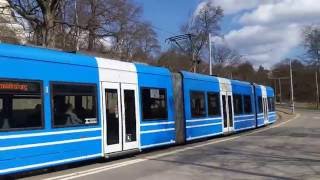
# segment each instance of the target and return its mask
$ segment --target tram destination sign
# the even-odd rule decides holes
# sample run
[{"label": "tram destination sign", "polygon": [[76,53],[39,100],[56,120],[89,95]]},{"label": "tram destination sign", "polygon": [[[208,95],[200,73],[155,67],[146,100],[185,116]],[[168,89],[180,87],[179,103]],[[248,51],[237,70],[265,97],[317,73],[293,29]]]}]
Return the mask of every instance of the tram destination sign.
[{"label": "tram destination sign", "polygon": [[31,93],[40,92],[40,83],[29,82],[11,81],[0,81],[0,92],[14,92],[18,93],[20,92],[27,93]]}]

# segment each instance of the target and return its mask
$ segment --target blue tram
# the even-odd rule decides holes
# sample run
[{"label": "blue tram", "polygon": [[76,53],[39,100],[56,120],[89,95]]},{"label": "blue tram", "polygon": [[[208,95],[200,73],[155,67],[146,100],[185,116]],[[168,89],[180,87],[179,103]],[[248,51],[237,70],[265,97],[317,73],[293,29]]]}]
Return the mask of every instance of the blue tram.
[{"label": "blue tram", "polygon": [[4,175],[91,159],[113,156],[165,145],[182,144],[193,140],[231,133],[263,126],[276,121],[276,116],[274,102],[274,93],[272,88],[249,83],[187,72],[173,73],[164,68],[88,56],[79,54],[60,52],[46,49],[4,44],[0,44],[0,175]]},{"label": "blue tram", "polygon": [[184,110],[185,116],[185,128],[186,140],[188,141],[196,139],[218,135],[223,133],[222,128],[223,124],[222,120],[221,105],[220,95],[219,82],[218,78],[210,76],[191,73],[189,72],[181,72],[183,79]]},{"label": "blue tram", "polygon": [[234,80],[232,80],[233,103],[234,109],[234,121],[235,131],[247,130],[248,129],[255,128],[256,126],[256,121],[255,114],[256,114],[254,106],[254,96],[253,91],[254,91],[253,87],[250,83]]},{"label": "blue tram", "polygon": [[171,74],[169,70],[165,68],[155,67],[140,64],[136,64],[137,71],[138,75],[138,81],[140,100],[140,105],[141,109],[140,114],[140,133],[141,135],[140,148],[143,149],[165,145],[174,144],[176,137],[175,129],[174,106],[173,87],[173,83],[171,78]]}]

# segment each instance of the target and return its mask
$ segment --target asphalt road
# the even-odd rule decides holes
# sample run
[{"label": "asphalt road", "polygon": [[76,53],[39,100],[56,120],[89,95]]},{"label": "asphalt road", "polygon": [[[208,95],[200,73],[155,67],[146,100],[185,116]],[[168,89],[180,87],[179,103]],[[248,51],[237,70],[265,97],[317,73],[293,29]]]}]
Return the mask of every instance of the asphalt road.
[{"label": "asphalt road", "polygon": [[229,179],[320,179],[320,112],[308,111],[300,112],[296,118],[292,118],[288,121],[279,122],[271,127],[265,127],[260,129],[226,137],[217,138],[207,141],[138,155],[134,157],[107,162],[94,163],[74,168],[46,174],[24,178],[27,179],[44,179],[49,178],[50,180],[63,179],[79,179],[98,180],[102,179],[113,180],[172,180]]}]

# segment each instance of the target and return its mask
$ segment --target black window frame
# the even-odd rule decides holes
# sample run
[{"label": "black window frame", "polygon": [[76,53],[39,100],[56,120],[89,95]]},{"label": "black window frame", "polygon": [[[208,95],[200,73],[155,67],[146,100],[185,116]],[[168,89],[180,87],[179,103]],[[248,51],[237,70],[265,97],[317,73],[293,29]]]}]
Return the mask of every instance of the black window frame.
[{"label": "black window frame", "polygon": [[[51,81],[49,83],[50,89],[50,93],[51,119],[51,128],[54,129],[70,128],[77,127],[82,127],[97,126],[100,124],[99,107],[99,102],[98,104],[99,98],[98,100],[99,96],[98,87],[96,83],[88,83],[70,82]],[[53,85],[66,85],[85,86],[90,86],[94,87],[94,90],[96,98],[95,102],[96,106],[96,117],[97,121],[96,123],[88,124],[82,124],[66,126],[55,126],[54,121],[54,100]]]},{"label": "black window frame", "polygon": [[[206,95],[207,95],[206,100],[207,98],[206,102],[207,100],[207,116],[210,117],[217,117],[221,116],[221,104],[220,100],[221,102],[220,98],[221,96],[219,92],[208,91]],[[213,95],[211,94],[217,95],[218,103],[217,101],[218,105],[218,114],[213,115],[209,114],[209,95]]]},{"label": "black window frame", "polygon": [[[159,87],[140,87],[141,104],[141,111],[142,117],[142,121],[146,122],[155,121],[168,121],[169,119],[168,101],[168,99],[167,88]],[[143,90],[152,90],[150,89],[164,90],[165,94],[165,106],[166,118],[145,118],[144,111],[144,105],[143,94]]]},{"label": "black window frame", "polygon": [[41,106],[41,127],[35,127],[19,128],[1,129],[0,128],[0,133],[5,132],[13,132],[26,131],[39,130],[43,130],[46,128],[45,125],[45,113],[44,109],[45,103],[44,89],[43,84],[44,86],[43,80],[36,79],[34,80],[30,79],[26,79],[8,78],[0,78],[0,83],[1,81],[18,82],[35,83],[39,83],[40,91],[40,97],[42,105]]},{"label": "black window frame", "polygon": [[[241,94],[233,93],[232,96],[233,100],[232,98],[233,102],[233,108],[234,114],[235,116],[239,115],[243,115],[244,113],[244,104],[243,95]],[[236,112],[236,108],[235,104],[236,106],[235,102],[236,103],[235,99],[236,95],[238,98],[239,96],[241,101],[240,102],[241,107],[240,109],[240,113]],[[238,111],[238,106],[237,109]]]},{"label": "black window frame", "polygon": [[[248,114],[252,114],[253,112],[252,103],[252,99],[251,95],[243,95],[243,113],[247,115]],[[250,112],[246,112],[246,98],[249,98],[250,99],[249,103],[250,101],[250,107],[249,105],[250,109]]]},{"label": "black window frame", "polygon": [[[206,91],[192,90],[189,91],[190,104],[190,108],[191,118],[195,119],[200,118],[204,118],[208,116],[207,103]],[[204,98],[204,105],[205,111],[204,115],[200,116],[195,116],[193,115],[192,106],[192,99],[191,94],[193,93],[200,93],[202,94],[203,92]]]}]

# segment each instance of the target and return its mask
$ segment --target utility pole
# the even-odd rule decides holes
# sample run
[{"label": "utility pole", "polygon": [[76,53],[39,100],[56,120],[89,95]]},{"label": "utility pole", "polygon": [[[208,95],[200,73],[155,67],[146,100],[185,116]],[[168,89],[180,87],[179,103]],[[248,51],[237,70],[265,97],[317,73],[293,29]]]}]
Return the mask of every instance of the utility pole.
[{"label": "utility pole", "polygon": [[279,89],[279,99],[281,105],[282,103],[282,93],[281,82],[281,78],[278,79]]},{"label": "utility pole", "polygon": [[277,91],[277,80],[278,82],[278,83],[279,88],[278,86],[279,93],[278,91],[279,95],[279,102],[281,105],[282,101],[282,94],[281,90],[282,92],[281,84],[281,80],[288,80],[291,78],[288,76],[284,77],[268,77],[268,79],[273,80],[274,80],[275,88],[275,95]]},{"label": "utility pole", "polygon": [[292,66],[292,61],[290,58],[290,75],[291,89],[291,99],[292,113],[296,112],[295,111],[294,98],[293,81]]},{"label": "utility pole", "polygon": [[[277,83],[275,78],[274,83],[274,89],[275,93],[274,91],[275,95],[277,98]],[[276,97],[275,99],[275,103],[277,100],[277,99]]]},{"label": "utility pole", "polygon": [[318,71],[316,71],[315,74],[316,88],[316,101],[317,109],[319,109],[319,91],[318,76]]},{"label": "utility pole", "polygon": [[195,58],[195,53],[193,50],[192,55],[192,62],[194,63],[193,66],[193,72],[196,73],[197,71],[197,60]]},{"label": "utility pole", "polygon": [[319,65],[320,57],[319,59],[320,51],[319,49],[318,52],[318,57],[316,63],[316,70],[315,74],[316,86],[316,108],[319,109],[320,99],[319,90],[318,75],[319,71],[320,73],[319,69]]},{"label": "utility pole", "polygon": [[211,33],[209,33],[209,65],[210,71],[209,69],[210,75],[212,75],[212,50],[211,37]]}]

